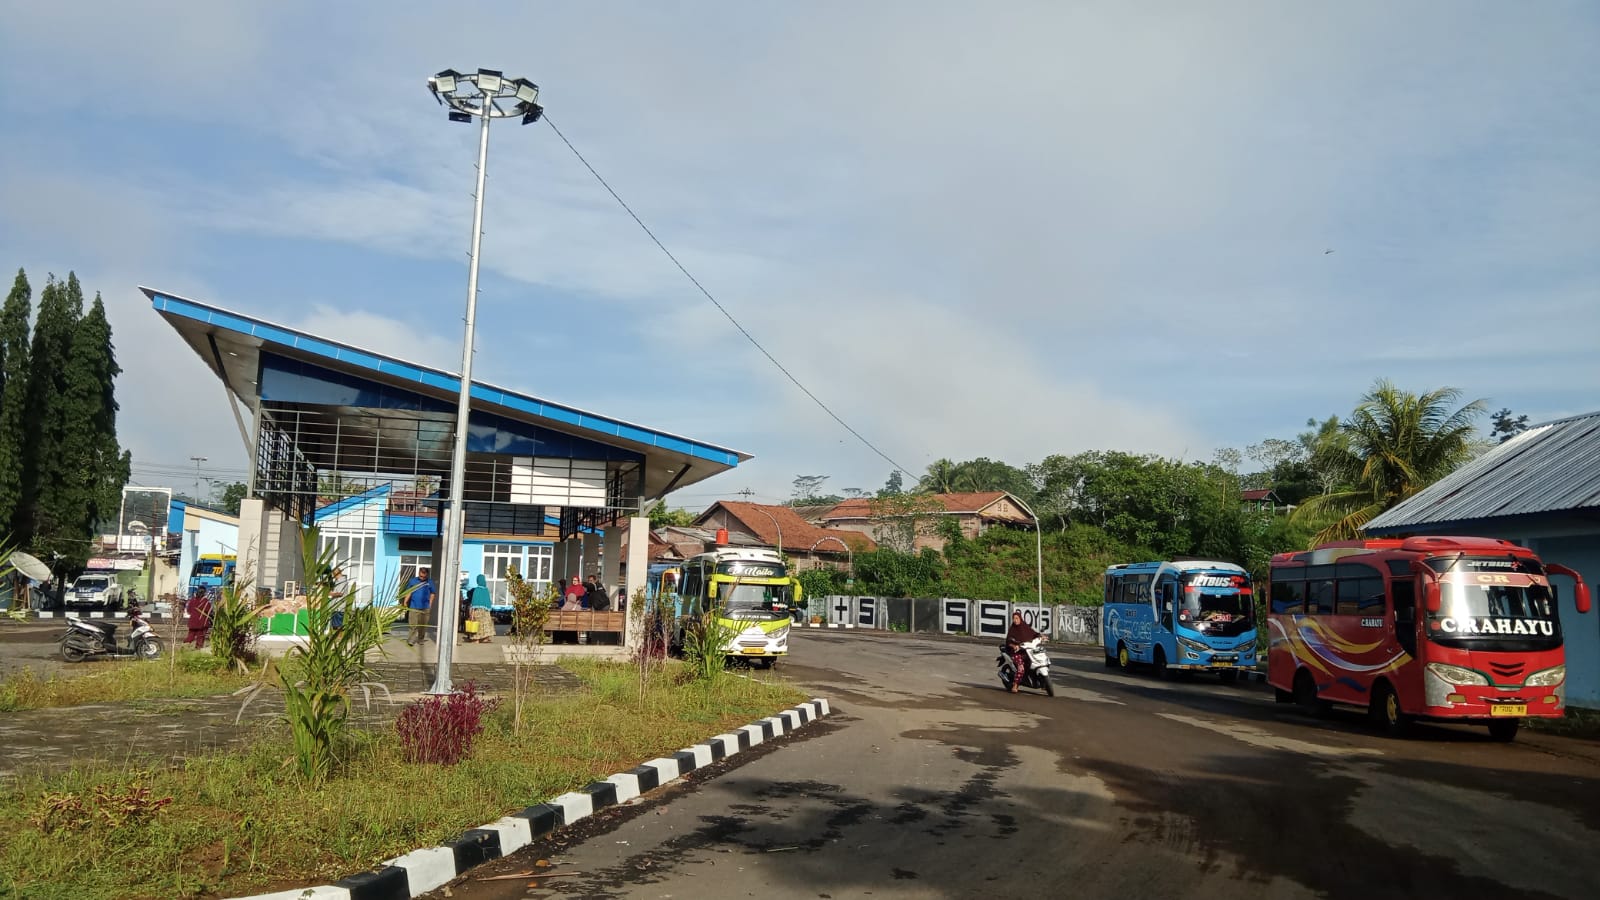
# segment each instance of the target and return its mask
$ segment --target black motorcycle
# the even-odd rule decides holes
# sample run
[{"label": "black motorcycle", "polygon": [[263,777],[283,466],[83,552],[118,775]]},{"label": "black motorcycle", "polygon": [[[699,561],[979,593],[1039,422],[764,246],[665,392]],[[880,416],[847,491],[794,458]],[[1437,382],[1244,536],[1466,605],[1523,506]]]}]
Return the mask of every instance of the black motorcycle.
[{"label": "black motorcycle", "polygon": [[117,623],[106,620],[86,622],[74,615],[67,615],[67,630],[60,640],[61,657],[68,662],[78,662],[95,656],[130,657],[141,659],[155,659],[160,657],[162,648],[161,640],[139,610],[133,609],[129,615],[130,630],[125,642],[119,643],[116,637]]}]

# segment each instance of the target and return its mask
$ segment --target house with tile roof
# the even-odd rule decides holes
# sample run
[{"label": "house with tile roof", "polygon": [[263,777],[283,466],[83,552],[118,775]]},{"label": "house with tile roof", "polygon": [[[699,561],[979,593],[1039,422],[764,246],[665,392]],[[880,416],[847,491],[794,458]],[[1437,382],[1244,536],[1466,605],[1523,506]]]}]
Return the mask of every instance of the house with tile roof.
[{"label": "house with tile roof", "polygon": [[821,519],[828,528],[858,532],[880,543],[915,552],[927,547],[942,550],[946,542],[938,526],[941,521],[952,518],[966,537],[975,538],[992,526],[1035,528],[1037,520],[1022,501],[1006,491],[989,491],[937,494],[907,494],[881,498],[853,498],[839,503]]},{"label": "house with tile roof", "polygon": [[694,526],[711,530],[728,529],[731,544],[735,536],[751,536],[763,546],[778,549],[793,560],[797,571],[825,566],[846,569],[855,553],[877,549],[877,542],[869,535],[845,529],[819,527],[808,522],[791,507],[736,501],[716,501],[696,518]]}]

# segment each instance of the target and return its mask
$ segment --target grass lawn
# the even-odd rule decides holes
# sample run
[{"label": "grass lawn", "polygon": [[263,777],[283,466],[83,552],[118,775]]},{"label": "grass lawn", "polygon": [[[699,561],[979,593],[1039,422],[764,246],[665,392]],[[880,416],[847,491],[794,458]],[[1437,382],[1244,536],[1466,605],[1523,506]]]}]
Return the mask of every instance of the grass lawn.
[{"label": "grass lawn", "polygon": [[179,766],[134,771],[126,764],[93,764],[66,773],[20,778],[0,786],[0,895],[27,898],[118,898],[230,896],[330,882],[419,847],[430,846],[522,808],[794,705],[805,697],[778,681],[725,676],[713,682],[676,683],[677,663],[669,663],[641,697],[637,669],[623,664],[563,663],[585,682],[579,693],[534,697],[521,735],[511,734],[509,699],[491,717],[470,758],[453,767],[406,764],[393,730],[354,732],[340,772],[318,788],[302,784],[289,764],[293,754],[286,726],[266,729],[249,749],[194,758]]},{"label": "grass lawn", "polygon": [[249,677],[220,670],[220,659],[206,653],[180,651],[175,671],[172,661],[166,658],[149,661],[124,660],[78,664],[82,671],[64,677],[57,675],[42,679],[30,669],[24,669],[0,680],[0,712],[132,700],[210,696],[233,692],[251,681]]}]

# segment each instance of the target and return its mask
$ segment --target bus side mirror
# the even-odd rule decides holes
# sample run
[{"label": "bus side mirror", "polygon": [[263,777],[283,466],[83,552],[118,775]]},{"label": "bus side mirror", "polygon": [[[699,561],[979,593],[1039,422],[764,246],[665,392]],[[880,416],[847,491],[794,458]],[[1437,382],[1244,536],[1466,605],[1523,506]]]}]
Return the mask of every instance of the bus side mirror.
[{"label": "bus side mirror", "polygon": [[1581,614],[1587,614],[1591,608],[1591,593],[1588,584],[1582,581],[1577,581],[1575,591],[1575,607],[1577,612]]},{"label": "bus side mirror", "polygon": [[1441,591],[1440,584],[1435,581],[1427,581],[1424,587],[1424,599],[1426,610],[1431,614],[1437,614],[1441,608]]}]

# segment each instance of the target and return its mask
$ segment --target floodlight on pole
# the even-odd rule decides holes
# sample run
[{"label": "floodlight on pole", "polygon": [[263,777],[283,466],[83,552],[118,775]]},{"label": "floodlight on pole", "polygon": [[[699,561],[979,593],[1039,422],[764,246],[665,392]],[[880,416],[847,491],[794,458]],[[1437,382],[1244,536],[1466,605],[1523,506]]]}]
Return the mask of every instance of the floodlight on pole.
[{"label": "floodlight on pole", "polygon": [[427,79],[429,89],[439,104],[449,106],[448,119],[457,122],[469,122],[475,117],[481,119],[461,371],[454,448],[452,457],[447,526],[435,588],[438,651],[436,678],[429,693],[446,694],[453,692],[450,672],[458,611],[457,596],[464,522],[464,488],[475,329],[489,128],[492,119],[520,117],[524,125],[537,121],[543,111],[537,102],[538,87],[526,79],[507,79],[497,70],[480,69],[473,75],[447,69]]},{"label": "floodlight on pole", "polygon": [[1042,522],[1035,512],[1019,499],[1013,496],[1011,499],[1029,515],[1034,521],[1036,536],[1036,549],[1037,593],[1037,609],[1042,613],[1043,601],[1043,576],[1042,553]]}]

